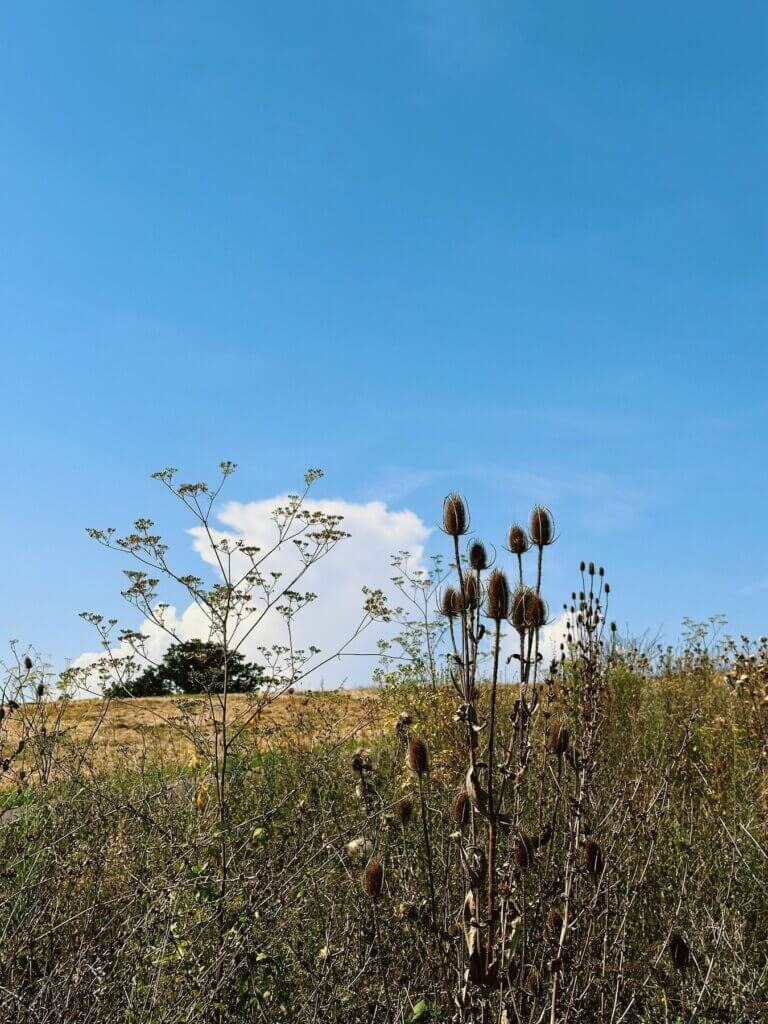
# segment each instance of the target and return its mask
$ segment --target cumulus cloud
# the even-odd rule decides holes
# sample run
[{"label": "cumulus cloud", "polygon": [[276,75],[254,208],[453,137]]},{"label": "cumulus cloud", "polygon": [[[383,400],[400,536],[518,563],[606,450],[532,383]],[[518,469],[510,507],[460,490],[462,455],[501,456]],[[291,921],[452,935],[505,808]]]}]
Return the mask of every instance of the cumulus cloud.
[{"label": "cumulus cloud", "polygon": [[[404,549],[411,553],[411,568],[425,567],[423,552],[431,531],[418,515],[408,510],[392,510],[382,501],[355,503],[339,499],[309,500],[308,507],[326,514],[343,517],[341,528],[351,534],[306,573],[298,588],[316,593],[318,597],[295,617],[294,642],[297,647],[318,646],[321,650],[318,661],[335,653],[350,637],[363,616],[363,586],[380,587],[393,598],[391,556]],[[287,494],[263,500],[225,503],[217,515],[215,539],[241,540],[266,552],[274,544],[275,526],[271,516],[275,508],[287,504]],[[363,685],[369,681],[377,657],[359,655],[376,651],[376,641],[382,634],[381,624],[375,624],[352,644],[345,655],[319,668],[309,679],[310,685]],[[137,627],[147,638],[146,651],[151,661],[158,661],[173,641],[172,632],[179,640],[208,639],[208,620],[195,603],[182,609],[170,605],[162,614],[169,633],[149,619]],[[280,616],[271,612],[240,649],[248,659],[258,660],[258,647],[286,642],[285,624]],[[265,563],[265,571],[283,572],[285,580],[301,565],[294,544],[288,544]],[[190,530],[194,551],[208,569],[209,579],[218,576],[216,557],[202,528]],[[85,652],[73,663],[76,668],[94,663],[103,653]],[[190,564],[189,571],[203,576],[206,569]],[[130,653],[124,644],[115,651],[116,655]]]}]

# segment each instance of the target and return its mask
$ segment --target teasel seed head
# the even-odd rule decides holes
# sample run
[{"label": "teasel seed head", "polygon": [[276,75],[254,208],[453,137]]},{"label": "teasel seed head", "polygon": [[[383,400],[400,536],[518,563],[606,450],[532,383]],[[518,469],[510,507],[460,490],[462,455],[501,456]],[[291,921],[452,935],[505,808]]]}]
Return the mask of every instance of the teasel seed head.
[{"label": "teasel seed head", "polygon": [[518,523],[513,523],[509,529],[507,546],[511,553],[517,555],[525,554],[530,548],[531,544],[530,540],[524,528]]},{"label": "teasel seed head", "polygon": [[464,577],[463,596],[463,607],[467,610],[474,610],[479,606],[481,599],[481,590],[476,575],[469,574]]},{"label": "teasel seed head", "polygon": [[531,838],[522,833],[514,839],[513,856],[516,866],[522,870],[526,870],[530,865],[533,859],[533,843]]},{"label": "teasel seed head", "polygon": [[485,571],[489,566],[488,554],[485,546],[480,540],[473,540],[469,546],[468,554],[468,558],[471,568],[477,572]]},{"label": "teasel seed head", "polygon": [[429,771],[429,759],[427,747],[423,740],[417,737],[412,737],[408,743],[406,759],[408,768],[420,776]]},{"label": "teasel seed head", "polygon": [[393,810],[394,816],[403,826],[407,826],[411,821],[413,816],[414,806],[413,801],[406,797],[401,799],[395,803]]},{"label": "teasel seed head", "polygon": [[545,601],[531,588],[523,584],[517,588],[512,597],[509,621],[517,630],[530,629],[537,629],[547,623],[548,611]]},{"label": "teasel seed head", "polygon": [[453,814],[455,822],[461,831],[469,823],[471,811],[471,806],[467,792],[463,790],[458,793],[455,801]]},{"label": "teasel seed head", "polygon": [[24,659],[24,667],[27,672],[31,671],[33,667],[33,662],[30,656],[28,654]]},{"label": "teasel seed head", "polygon": [[584,843],[584,862],[590,874],[595,882],[599,880],[604,868],[604,859],[602,851],[598,843],[591,838],[587,838]]},{"label": "teasel seed head", "polygon": [[462,496],[456,492],[452,492],[444,499],[443,510],[443,529],[446,534],[453,537],[463,536],[468,532],[469,520],[466,504]]},{"label": "teasel seed head", "polygon": [[552,938],[556,940],[559,939],[563,924],[563,916],[560,910],[556,908],[551,908],[546,920],[546,928]]},{"label": "teasel seed head", "polygon": [[380,896],[382,891],[384,875],[382,863],[378,858],[369,863],[364,872],[362,881],[363,889],[367,896],[373,900],[377,900]]},{"label": "teasel seed head", "polygon": [[449,618],[453,618],[460,614],[461,604],[457,590],[452,586],[448,585],[442,592],[439,605],[441,614]]},{"label": "teasel seed head", "polygon": [[544,506],[536,505],[531,513],[529,532],[531,540],[537,547],[541,548],[552,544],[555,540],[554,521],[551,512]]},{"label": "teasel seed head", "polygon": [[674,932],[670,937],[668,947],[673,964],[676,969],[683,971],[689,967],[692,961],[692,956],[690,948],[684,937],[679,932]]},{"label": "teasel seed head", "polygon": [[494,569],[489,575],[486,587],[486,615],[497,622],[507,618],[510,612],[510,588],[505,573],[500,569]]},{"label": "teasel seed head", "polygon": [[567,752],[569,746],[570,736],[568,727],[561,721],[557,720],[551,725],[549,740],[549,746],[552,753],[560,756]]}]

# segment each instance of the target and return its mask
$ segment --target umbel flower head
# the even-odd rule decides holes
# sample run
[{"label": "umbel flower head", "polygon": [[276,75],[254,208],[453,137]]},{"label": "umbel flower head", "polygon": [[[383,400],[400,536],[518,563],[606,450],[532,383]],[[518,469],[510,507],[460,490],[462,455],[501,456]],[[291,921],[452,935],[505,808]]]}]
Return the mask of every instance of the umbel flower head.
[{"label": "umbel flower head", "polygon": [[429,771],[429,759],[427,747],[423,740],[417,737],[412,737],[408,743],[406,757],[407,767],[418,775],[421,776]]},{"label": "umbel flower head", "polygon": [[464,536],[469,530],[469,518],[466,504],[462,496],[456,492],[452,492],[444,499],[443,512],[443,529],[446,534],[453,537]]}]

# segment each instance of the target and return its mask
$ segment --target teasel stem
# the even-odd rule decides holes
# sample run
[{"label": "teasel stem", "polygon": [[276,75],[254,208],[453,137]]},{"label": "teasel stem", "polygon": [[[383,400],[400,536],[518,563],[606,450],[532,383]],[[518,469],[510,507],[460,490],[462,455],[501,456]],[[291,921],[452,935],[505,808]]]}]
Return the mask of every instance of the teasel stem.
[{"label": "teasel stem", "polygon": [[[467,624],[467,612],[465,603],[462,599],[461,610],[463,674],[464,690],[464,701],[469,705],[473,705],[472,692],[473,688],[472,671],[470,666],[469,649],[469,640]],[[473,770],[476,765],[472,727],[473,715],[469,713],[466,727],[468,750],[470,766]],[[464,596],[464,582],[458,536],[454,536],[454,549],[456,566],[459,582],[459,593]],[[473,844],[476,842],[476,819],[474,806],[471,811],[470,826]]]},{"label": "teasel stem", "polygon": [[424,790],[424,773],[419,773],[418,780],[422,825],[427,873],[434,933],[437,934],[437,925],[436,902],[432,862],[432,850],[430,836],[427,805]]},{"label": "teasel stem", "polygon": [[489,814],[487,907],[488,929],[486,948],[486,971],[490,968],[493,957],[496,910],[496,889],[495,866],[496,840],[496,814],[493,783],[494,773],[496,714],[496,704],[501,631],[501,619],[496,619],[489,725],[488,756],[488,802]]}]

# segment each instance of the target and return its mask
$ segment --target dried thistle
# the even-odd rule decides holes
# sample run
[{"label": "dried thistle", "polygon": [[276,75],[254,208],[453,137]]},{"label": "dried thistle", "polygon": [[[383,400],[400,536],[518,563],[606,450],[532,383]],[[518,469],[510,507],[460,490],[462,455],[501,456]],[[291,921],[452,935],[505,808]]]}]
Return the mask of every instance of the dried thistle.
[{"label": "dried thistle", "polygon": [[445,498],[443,506],[443,529],[446,534],[453,537],[463,536],[468,532],[469,520],[466,504],[463,497],[454,491]]},{"label": "dried thistle", "polygon": [[418,775],[421,776],[429,771],[429,759],[427,747],[423,740],[417,737],[412,737],[409,741],[407,749],[406,759],[407,767]]},{"label": "dried thistle", "polygon": [[464,577],[463,596],[463,606],[468,610],[474,610],[479,606],[481,596],[478,581],[476,575],[468,575]]},{"label": "dried thistle", "polygon": [[500,569],[494,569],[489,576],[486,588],[486,613],[488,617],[498,622],[508,617],[510,609],[510,588],[505,573]]},{"label": "dried thistle", "polygon": [[370,899],[377,900],[380,896],[382,891],[384,876],[383,867],[380,860],[376,859],[369,863],[364,872],[362,880],[363,890]]},{"label": "dried thistle", "polygon": [[550,511],[544,506],[537,505],[533,509],[531,513],[529,532],[532,543],[540,548],[550,545],[554,542],[555,538],[554,525],[554,520]]},{"label": "dried thistle", "polygon": [[461,602],[458,593],[454,587],[449,585],[445,587],[440,597],[439,608],[442,615],[449,618],[453,618],[460,614],[461,606]]},{"label": "dried thistle", "polygon": [[549,912],[546,921],[546,928],[551,938],[555,939],[559,939],[563,924],[563,916],[559,909],[553,907]]},{"label": "dried thistle", "polygon": [[522,870],[526,870],[532,862],[534,846],[533,842],[529,836],[522,833],[516,837],[513,847],[513,858],[517,867]]}]

